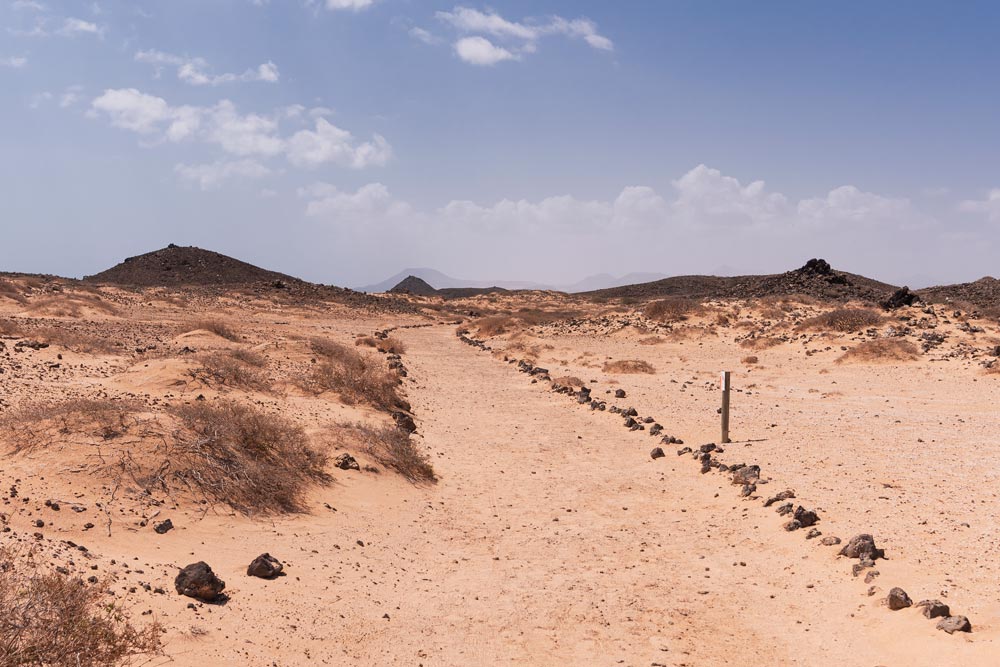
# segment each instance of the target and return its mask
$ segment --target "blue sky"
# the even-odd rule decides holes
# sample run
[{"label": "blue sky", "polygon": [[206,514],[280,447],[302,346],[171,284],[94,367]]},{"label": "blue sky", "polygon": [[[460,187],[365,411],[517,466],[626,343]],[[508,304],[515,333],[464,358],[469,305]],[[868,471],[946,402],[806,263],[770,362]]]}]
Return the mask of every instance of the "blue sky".
[{"label": "blue sky", "polygon": [[312,280],[345,285],[369,284],[408,266],[430,266],[460,277],[569,283],[594,273],[777,272],[821,255],[840,268],[910,285],[969,280],[995,273],[1000,242],[1000,126],[997,122],[1000,6],[993,3],[497,2],[487,4],[398,0],[177,0],[156,2],[0,0],[0,121],[4,130],[0,163],[1,269],[81,276],[169,242],[206,247]]}]

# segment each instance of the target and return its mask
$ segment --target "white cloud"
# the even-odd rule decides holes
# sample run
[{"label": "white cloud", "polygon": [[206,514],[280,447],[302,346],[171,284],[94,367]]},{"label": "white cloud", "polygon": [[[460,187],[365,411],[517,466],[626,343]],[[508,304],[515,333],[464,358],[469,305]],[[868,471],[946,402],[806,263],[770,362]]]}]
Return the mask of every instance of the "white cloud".
[{"label": "white cloud", "polygon": [[197,86],[216,85],[234,82],[250,82],[257,81],[262,82],[275,83],[279,81],[280,75],[278,68],[273,62],[269,61],[260,65],[256,68],[250,69],[241,74],[228,73],[213,75],[208,72],[209,65],[203,58],[195,57],[184,57],[156,50],[137,51],[134,57],[135,61],[155,65],[157,77],[164,66],[176,67],[178,79],[188,84]]},{"label": "white cloud", "polygon": [[46,11],[46,7],[42,4],[33,0],[15,0],[11,3],[11,7],[16,10],[24,10],[40,12]]},{"label": "white cloud", "polygon": [[329,163],[359,169],[387,164],[392,154],[391,147],[385,138],[376,133],[370,142],[358,142],[351,133],[332,124],[323,117],[330,111],[319,107],[309,111],[314,118],[315,130],[301,130],[286,138],[281,135],[279,119],[295,119],[302,115],[304,106],[281,107],[271,116],[239,112],[231,101],[223,100],[210,107],[186,106],[172,106],[162,98],[144,93],[136,89],[108,89],[91,103],[91,116],[106,115],[113,126],[132,131],[162,141],[177,142],[194,139],[221,147],[226,153],[241,157],[271,157],[283,154],[292,164],[302,167],[316,167]]},{"label": "white cloud", "polygon": [[917,215],[908,199],[890,198],[862,191],[851,185],[845,185],[832,190],[823,198],[806,199],[799,202],[797,209],[800,218],[806,221],[857,222],[871,224],[890,221],[903,224],[916,221]]},{"label": "white cloud", "polygon": [[959,210],[966,212],[983,214],[992,222],[1000,222],[1000,188],[995,188],[990,190],[986,198],[982,200],[965,200],[959,203]]},{"label": "white cloud", "polygon": [[[526,20],[522,22],[511,21],[492,10],[482,11],[457,5],[452,11],[437,11],[436,17],[459,32],[470,36],[459,40],[455,45],[456,52],[467,62],[479,65],[494,64],[503,60],[519,59],[520,54],[534,53],[537,49],[537,42],[545,36],[558,35],[583,40],[594,49],[612,51],[615,47],[610,39],[598,33],[596,24],[588,18],[567,19],[560,16],[553,16],[545,21]],[[410,34],[428,43],[429,32],[412,28]],[[515,42],[514,46],[497,45],[484,37],[484,34],[507,43]]]},{"label": "white cloud", "polygon": [[19,57],[11,56],[13,57],[0,58],[0,67],[5,67],[15,69],[23,68],[27,64],[28,60],[26,57]]},{"label": "white cloud", "polygon": [[105,29],[92,22],[76,18],[66,18],[62,26],[56,32],[57,35],[66,36],[74,36],[80,34],[93,34],[102,37]]},{"label": "white cloud", "polygon": [[425,29],[418,27],[413,27],[407,32],[411,37],[429,45],[435,45],[441,43],[442,40]]},{"label": "white cloud", "polygon": [[343,10],[360,11],[368,8],[374,4],[374,0],[325,0],[325,5],[328,10]]},{"label": "white cloud", "polygon": [[71,85],[60,95],[59,102],[59,106],[62,108],[67,108],[76,105],[80,100],[83,87],[79,85]]},{"label": "white cloud", "polygon": [[191,165],[179,164],[175,166],[175,172],[183,179],[189,182],[197,184],[202,191],[218,190],[225,182],[239,178],[258,179],[270,174],[271,170],[259,162],[247,159],[236,161],[219,161],[209,164]]},{"label": "white cloud", "polygon": [[479,36],[461,38],[454,45],[455,51],[461,60],[474,65],[491,66],[503,61],[517,59],[515,55],[506,49],[495,45],[486,38]]},{"label": "white cloud", "polygon": [[308,216],[336,219],[346,217],[359,223],[376,218],[383,220],[387,218],[400,218],[410,215],[412,211],[408,204],[394,200],[386,187],[380,183],[373,183],[363,186],[353,193],[343,192],[331,184],[318,183],[306,188],[301,188],[298,192],[299,196],[310,198],[305,211]]},{"label": "white cloud", "polygon": [[338,127],[319,116],[315,122],[315,130],[302,130],[296,133],[289,139],[287,151],[289,161],[296,166],[314,167],[327,163],[333,163],[358,169],[373,165],[383,166],[391,157],[391,149],[387,141],[380,135],[374,135],[372,142],[357,144],[351,133]]},{"label": "white cloud", "polygon": [[715,224],[762,224],[787,216],[789,212],[788,201],[783,194],[766,192],[764,181],[756,181],[744,186],[735,178],[723,175],[720,171],[700,164],[672,183],[678,196],[672,204],[673,213],[682,221],[694,225]]}]

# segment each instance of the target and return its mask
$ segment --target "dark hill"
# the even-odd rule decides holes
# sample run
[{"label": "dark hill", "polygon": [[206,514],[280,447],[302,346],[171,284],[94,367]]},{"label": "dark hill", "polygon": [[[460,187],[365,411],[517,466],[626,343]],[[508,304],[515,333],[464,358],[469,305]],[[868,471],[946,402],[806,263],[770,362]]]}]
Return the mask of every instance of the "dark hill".
[{"label": "dark hill", "polygon": [[805,295],[820,299],[838,301],[857,300],[881,303],[898,289],[891,285],[850,273],[833,270],[825,260],[814,258],[798,269],[780,274],[725,277],[709,276],[678,276],[652,282],[594,291],[580,295],[603,299],[620,298],[652,299],[665,297],[754,299],[768,296]]},{"label": "dark hill", "polygon": [[965,301],[982,308],[991,308],[1000,306],[1000,280],[987,276],[974,282],[932,287],[915,291],[925,300],[931,302]]},{"label": "dark hill", "polygon": [[140,287],[189,285],[194,286],[250,284],[263,282],[276,283],[302,283],[299,279],[283,274],[266,270],[222,254],[192,246],[182,247],[171,244],[166,248],[126,259],[120,264],[94,275],[85,277],[84,281],[91,282]]},{"label": "dark hill", "polygon": [[437,290],[424,280],[413,275],[409,275],[389,290],[390,293],[403,294],[409,294],[421,296],[432,296],[436,294]]}]

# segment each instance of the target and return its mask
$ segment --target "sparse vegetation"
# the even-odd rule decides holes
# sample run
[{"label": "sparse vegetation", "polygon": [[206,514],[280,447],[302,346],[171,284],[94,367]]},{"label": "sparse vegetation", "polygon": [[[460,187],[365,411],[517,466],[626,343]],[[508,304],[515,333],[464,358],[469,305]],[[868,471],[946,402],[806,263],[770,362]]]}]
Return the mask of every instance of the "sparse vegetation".
[{"label": "sparse vegetation", "polygon": [[262,390],[268,387],[267,379],[261,371],[267,364],[267,359],[258,353],[248,350],[237,349],[217,351],[201,355],[200,360],[201,367],[192,373],[196,375],[200,372],[207,374],[214,381],[226,386]]},{"label": "sparse vegetation", "polygon": [[604,363],[602,370],[606,373],[629,374],[651,374],[655,373],[655,368],[647,362],[642,360],[620,360],[618,361],[612,361]]},{"label": "sparse vegetation", "polygon": [[578,377],[574,376],[565,376],[554,379],[554,383],[560,384],[566,386],[583,387],[586,383]]},{"label": "sparse vegetation", "polygon": [[6,414],[0,422],[0,427],[15,452],[28,451],[51,442],[56,438],[66,439],[72,436],[81,435],[99,441],[113,440],[124,435],[135,422],[134,415],[137,409],[135,402],[109,399],[76,398],[57,402],[44,401],[29,403]]},{"label": "sparse vegetation", "polygon": [[199,330],[204,330],[210,332],[223,338],[234,342],[238,342],[242,339],[237,331],[227,322],[217,319],[203,319],[190,322],[184,327],[184,333]]},{"label": "sparse vegetation", "polygon": [[119,312],[117,308],[95,294],[77,293],[64,294],[37,298],[31,301],[27,311],[36,314],[41,314],[58,317],[67,317],[78,318],[84,316],[88,309],[107,315],[117,315]]},{"label": "sparse vegetation", "polygon": [[161,646],[161,627],[153,622],[142,629],[133,626],[122,609],[105,599],[103,587],[86,585],[78,579],[38,571],[31,554],[17,554],[8,549],[0,549],[0,665],[15,667],[41,666],[64,667],[110,667],[132,663],[134,657],[158,653]]},{"label": "sparse vegetation", "polygon": [[394,427],[373,427],[362,424],[340,426],[337,430],[340,439],[363,452],[384,467],[392,469],[413,483],[427,482],[435,482],[437,478],[432,465],[425,455],[419,450],[408,432]]},{"label": "sparse vegetation", "polygon": [[513,318],[507,315],[496,315],[479,319],[471,324],[477,329],[479,336],[488,338],[506,333],[511,327],[514,321]]},{"label": "sparse vegetation", "polygon": [[384,410],[394,409],[402,405],[397,389],[399,383],[398,376],[383,367],[376,361],[344,345],[324,339],[314,339],[310,341],[311,350],[320,358],[309,375],[301,380],[302,386],[314,392],[335,391],[347,402],[363,402]]},{"label": "sparse vegetation", "polygon": [[301,509],[302,494],[309,485],[326,481],[326,455],[311,447],[303,429],[288,418],[235,402],[197,402],[172,409],[183,427],[167,450],[167,467],[158,469],[155,474],[161,481],[166,474],[198,490],[214,500],[224,502],[242,512],[289,512]]},{"label": "sparse vegetation", "polygon": [[760,361],[756,355],[749,355],[741,358],[741,363],[748,365],[755,365]]},{"label": "sparse vegetation", "polygon": [[665,339],[659,336],[648,336],[650,337],[645,337],[638,340],[638,343],[642,345],[657,345],[665,342]]},{"label": "sparse vegetation", "polygon": [[873,340],[862,342],[849,350],[836,360],[837,363],[854,362],[902,362],[916,360],[920,355],[919,349],[912,342],[895,338],[881,338]]},{"label": "sparse vegetation", "polygon": [[691,299],[674,297],[655,301],[648,304],[643,310],[643,315],[648,319],[664,323],[671,323],[686,320],[689,316],[698,312],[702,309],[701,304]]},{"label": "sparse vegetation", "polygon": [[839,308],[804,320],[799,324],[800,328],[814,331],[847,333],[860,331],[881,325],[884,321],[884,317],[875,311],[861,308]]}]

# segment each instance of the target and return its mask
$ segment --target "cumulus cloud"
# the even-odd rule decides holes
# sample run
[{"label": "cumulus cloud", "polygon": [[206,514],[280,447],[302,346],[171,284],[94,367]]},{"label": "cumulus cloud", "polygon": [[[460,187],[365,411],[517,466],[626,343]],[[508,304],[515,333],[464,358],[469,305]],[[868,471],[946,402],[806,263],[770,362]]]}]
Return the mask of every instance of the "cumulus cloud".
[{"label": "cumulus cloud", "polygon": [[677,195],[672,205],[672,210],[679,220],[695,225],[716,224],[762,224],[785,217],[789,212],[788,202],[784,194],[767,192],[764,181],[755,181],[745,186],[736,178],[724,175],[718,170],[700,164],[672,183]]},{"label": "cumulus cloud", "polygon": [[[459,32],[470,36],[459,39],[454,45],[456,52],[463,61],[478,65],[491,65],[504,60],[517,60],[521,54],[534,53],[537,49],[537,42],[546,36],[559,35],[574,39],[581,39],[594,49],[612,52],[614,46],[612,41],[598,32],[596,24],[588,18],[567,19],[560,16],[554,16],[542,21],[527,19],[521,22],[508,20],[493,10],[482,11],[457,5],[452,11],[437,11],[436,17]],[[485,37],[486,35],[509,44],[497,45]]]},{"label": "cumulus cloud", "polygon": [[235,82],[260,82],[275,83],[279,81],[280,75],[278,68],[273,62],[269,61],[258,66],[247,70],[241,74],[228,73],[218,74],[210,74],[208,63],[203,58],[179,56],[157,50],[137,51],[134,57],[135,61],[154,65],[158,77],[162,68],[167,66],[176,68],[178,79],[191,85],[200,86],[211,86]]},{"label": "cumulus cloud", "polygon": [[105,29],[92,22],[76,18],[66,18],[60,28],[56,30],[56,34],[62,36],[75,36],[81,34],[91,34],[99,37],[103,37]]},{"label": "cumulus cloud", "polygon": [[422,27],[413,27],[409,29],[408,34],[412,37],[424,43],[424,44],[433,45],[441,43],[441,39]]},{"label": "cumulus cloud", "polygon": [[18,69],[22,68],[27,64],[28,60],[26,57],[21,57],[11,56],[13,57],[0,58],[0,67],[4,67],[14,69]]},{"label": "cumulus cloud", "polygon": [[309,198],[306,209],[307,216],[330,218],[348,218],[353,221],[362,222],[376,218],[401,218],[411,214],[412,210],[408,204],[395,200],[386,187],[380,183],[373,183],[362,186],[355,192],[343,192],[333,185],[326,183],[317,183],[298,191],[299,196]]},{"label": "cumulus cloud", "polygon": [[808,221],[820,221],[874,223],[890,221],[905,223],[916,220],[917,215],[908,199],[886,197],[862,191],[854,186],[846,185],[831,190],[826,197],[801,200],[798,205],[797,211],[801,219]]},{"label": "cumulus cloud", "polygon": [[487,66],[494,65],[502,61],[516,59],[515,55],[506,49],[495,45],[486,38],[479,36],[460,38],[454,45],[455,51],[459,58],[468,63],[476,65]]},{"label": "cumulus cloud", "polygon": [[213,163],[192,165],[181,164],[175,165],[175,172],[184,180],[197,185],[203,191],[217,190],[227,181],[239,179],[259,179],[270,174],[271,170],[264,165],[254,160],[245,159],[236,161],[218,161]]},{"label": "cumulus cloud", "polygon": [[11,3],[11,7],[16,10],[24,10],[40,12],[46,11],[46,7],[40,3],[34,0],[15,0]]},{"label": "cumulus cloud", "polygon": [[289,137],[282,136],[279,119],[301,115],[304,110],[297,107],[285,107],[270,115],[240,112],[230,100],[223,100],[212,106],[172,106],[162,98],[131,89],[109,89],[91,102],[91,116],[105,116],[113,126],[147,136],[156,141],[176,142],[195,140],[219,146],[226,153],[241,157],[269,157],[283,155],[295,166],[316,167],[326,164],[335,164],[358,169],[385,164],[391,157],[391,147],[385,138],[377,134],[368,142],[358,142],[351,133],[332,124],[323,117],[324,109],[315,115],[315,130],[302,130]]},{"label": "cumulus cloud", "polygon": [[343,10],[360,11],[368,8],[374,4],[374,0],[326,0],[325,4],[328,10]]},{"label": "cumulus cloud", "polygon": [[990,190],[986,198],[981,200],[965,200],[959,203],[959,210],[972,213],[984,214],[990,222],[1000,222],[1000,188],[995,188]]}]

